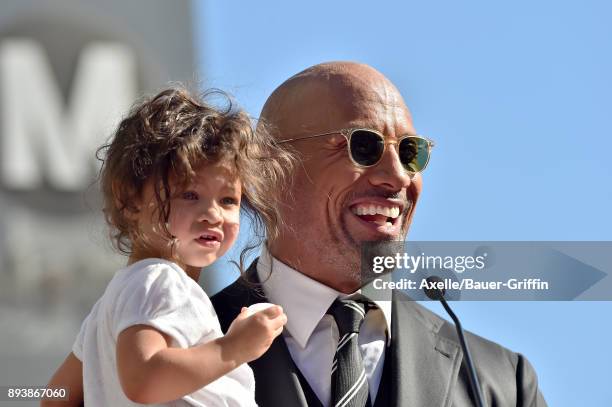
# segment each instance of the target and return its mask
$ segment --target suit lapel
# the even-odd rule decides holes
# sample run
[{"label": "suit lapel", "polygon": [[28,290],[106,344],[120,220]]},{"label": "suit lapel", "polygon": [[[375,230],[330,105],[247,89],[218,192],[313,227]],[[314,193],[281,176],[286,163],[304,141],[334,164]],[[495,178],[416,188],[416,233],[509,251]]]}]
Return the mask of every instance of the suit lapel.
[{"label": "suit lapel", "polygon": [[439,331],[444,321],[431,315],[415,302],[404,296],[394,295],[392,318],[392,344],[391,348],[392,374],[392,384],[391,405],[402,407],[450,407],[450,395],[456,382],[462,359],[462,354],[457,343],[441,335]]},{"label": "suit lapel", "polygon": [[263,407],[270,406],[309,407],[299,381],[299,374],[295,365],[291,358],[283,338],[279,336],[273,343],[267,352],[260,358],[250,363],[250,365],[254,372],[256,380],[256,391],[258,404]]}]

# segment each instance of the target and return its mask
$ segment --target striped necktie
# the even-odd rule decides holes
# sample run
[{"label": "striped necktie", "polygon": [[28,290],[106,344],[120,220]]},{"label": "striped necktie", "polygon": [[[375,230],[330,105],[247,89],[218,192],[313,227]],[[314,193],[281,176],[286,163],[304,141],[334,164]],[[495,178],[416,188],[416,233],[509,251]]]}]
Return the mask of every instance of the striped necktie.
[{"label": "striped necktie", "polygon": [[337,324],[339,332],[339,340],[333,362],[331,382],[332,406],[337,407],[359,407],[370,406],[368,384],[362,358],[358,344],[358,334],[360,326],[365,317],[364,304],[351,300],[341,300],[337,299],[331,306],[327,313],[333,316]]}]

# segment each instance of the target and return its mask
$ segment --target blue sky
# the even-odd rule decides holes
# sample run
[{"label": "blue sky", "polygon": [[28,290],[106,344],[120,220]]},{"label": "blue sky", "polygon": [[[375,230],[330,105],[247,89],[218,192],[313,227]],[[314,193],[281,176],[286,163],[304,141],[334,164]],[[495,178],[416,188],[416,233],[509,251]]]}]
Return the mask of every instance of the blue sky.
[{"label": "blue sky", "polygon": [[[328,60],[355,60],[375,66],[397,85],[410,108],[418,131],[436,140],[437,146],[424,178],[425,187],[409,237],[414,240],[612,240],[612,159],[612,123],[609,119],[612,108],[612,3],[601,1],[538,1],[488,2],[483,0],[412,2],[316,1],[302,2],[233,2],[211,1],[194,2],[195,34],[202,84],[229,90],[248,111],[257,116],[268,94],[285,79],[308,66]],[[466,328],[526,355],[537,369],[543,391],[550,406],[612,406],[610,338],[612,334],[612,302],[468,303],[453,304]],[[234,275],[219,275],[219,281],[230,282]]]}]

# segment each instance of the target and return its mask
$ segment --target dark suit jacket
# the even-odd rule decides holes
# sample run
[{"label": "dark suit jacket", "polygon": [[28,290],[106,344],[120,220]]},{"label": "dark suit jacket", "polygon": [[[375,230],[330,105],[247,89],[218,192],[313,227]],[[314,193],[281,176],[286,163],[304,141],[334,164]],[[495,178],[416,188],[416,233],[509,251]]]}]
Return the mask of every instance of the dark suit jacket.
[{"label": "dark suit jacket", "polygon": [[[469,388],[469,380],[463,361],[463,354],[453,325],[415,302],[397,294],[392,301],[392,334],[390,351],[391,371],[391,406],[420,407],[455,407],[474,406]],[[531,406],[538,407],[547,406],[539,391],[536,376],[532,367],[524,357],[476,335],[466,332],[466,336],[481,385],[483,394],[489,407]],[[307,406],[305,395],[299,381],[298,369],[292,360],[283,338],[279,335],[265,355],[249,364],[254,372],[256,383],[256,400],[261,407],[300,407]],[[212,302],[217,313],[223,330],[226,331],[243,306],[267,301],[259,289],[239,280],[212,297]],[[257,282],[255,261],[248,270],[247,279]]]}]

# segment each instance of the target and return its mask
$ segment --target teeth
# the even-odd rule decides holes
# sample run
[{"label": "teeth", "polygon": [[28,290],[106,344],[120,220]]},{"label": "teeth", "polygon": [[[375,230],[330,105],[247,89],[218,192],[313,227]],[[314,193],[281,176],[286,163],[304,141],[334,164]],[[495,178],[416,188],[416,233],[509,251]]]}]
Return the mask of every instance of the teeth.
[{"label": "teeth", "polygon": [[389,207],[377,205],[369,204],[362,205],[357,205],[352,208],[352,212],[358,216],[367,215],[382,215],[386,217],[393,218],[397,218],[400,213],[400,208],[397,206]]}]

